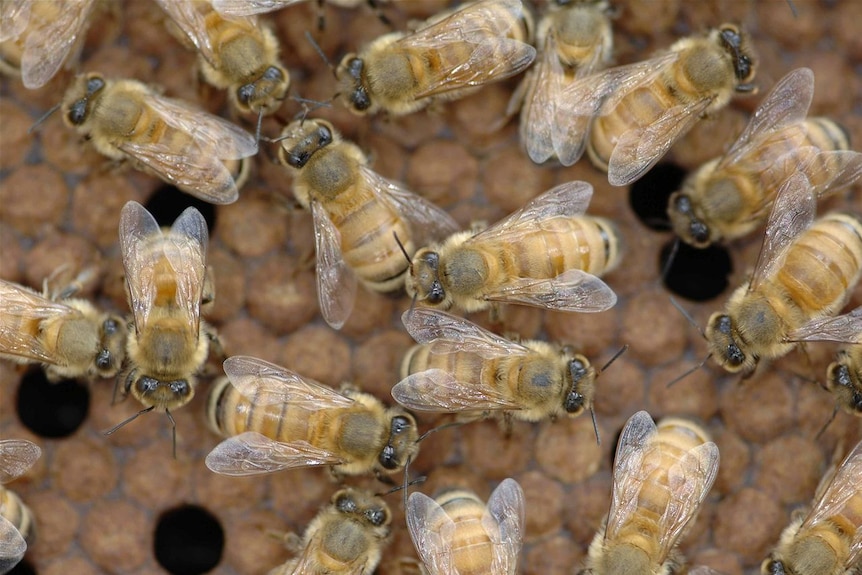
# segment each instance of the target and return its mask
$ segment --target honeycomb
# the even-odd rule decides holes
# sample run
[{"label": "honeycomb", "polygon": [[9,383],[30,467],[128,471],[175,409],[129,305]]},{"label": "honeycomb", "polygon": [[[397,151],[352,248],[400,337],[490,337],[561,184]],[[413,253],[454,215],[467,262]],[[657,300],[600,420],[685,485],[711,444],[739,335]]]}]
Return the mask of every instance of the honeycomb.
[{"label": "honeycomb", "polygon": [[[617,220],[627,245],[622,267],[605,277],[620,297],[617,307],[600,314],[562,314],[512,306],[495,325],[482,312],[470,318],[498,332],[571,344],[600,366],[626,343],[631,347],[598,378],[596,409],[602,443],[597,446],[589,417],[536,424],[516,423],[508,439],[491,420],[439,432],[425,440],[410,473],[429,477],[419,489],[428,494],[443,486],[467,486],[485,498],[501,479],[512,476],[522,484],[529,505],[521,571],[527,574],[574,573],[582,565],[589,543],[610,503],[610,469],[616,434],[634,411],[695,416],[706,423],[722,453],[718,480],[681,548],[692,564],[708,564],[730,575],[753,574],[795,509],[807,504],[827,466],[862,438],[862,421],[841,412],[819,438],[816,434],[833,413],[833,398],[816,384],[837,348],[821,343],[790,354],[743,383],[708,365],[668,388],[666,384],[707,355],[702,337],[672,305],[660,278],[659,254],[671,239],[669,232],[648,228],[630,208],[629,189],[613,187],[584,160],[569,168],[533,165],[519,147],[516,122],[497,128],[517,79],[487,87],[465,99],[401,118],[359,118],[336,105],[315,110],[371,156],[375,170],[444,207],[465,227],[476,221],[494,222],[553,185],[572,180],[588,180],[596,189],[588,212]],[[162,414],[146,414],[107,438],[103,432],[141,409],[133,400],[113,403],[113,381],[89,382],[89,408],[81,427],[67,438],[41,438],[22,424],[17,406],[22,379],[34,372],[0,362],[0,436],[31,439],[43,448],[43,457],[26,476],[10,485],[33,510],[39,530],[20,571],[49,575],[166,573],[154,557],[154,535],[160,516],[184,505],[198,505],[215,516],[226,534],[224,552],[213,573],[261,575],[291,557],[274,532],[301,532],[337,488],[324,469],[306,469],[252,478],[220,477],[208,471],[202,459],[219,440],[205,426],[204,405],[211,377],[201,378],[194,401],[176,413],[178,459],[172,459],[170,425]],[[238,203],[215,207],[209,259],[216,276],[216,303],[207,319],[218,329],[227,355],[248,354],[269,360],[335,387],[347,380],[387,401],[403,354],[413,343],[398,321],[409,300],[360,290],[353,314],[340,333],[327,327],[317,312],[311,216],[295,207],[288,173],[272,161],[274,146],[264,145]],[[108,163],[53,116],[28,134],[36,119],[58,102],[72,75],[66,71],[41,90],[27,92],[19,81],[3,77],[0,93],[0,277],[36,287],[61,263],[96,266],[101,275],[86,293],[104,305],[126,312],[117,240],[118,214],[129,199],[145,203],[163,186],[155,178]],[[636,61],[686,35],[728,21],[739,22],[750,33],[758,56],[760,96],[739,98],[713,118],[699,123],[664,159],[688,170],[723,152],[770,86],[792,68],[810,66],[818,80],[810,115],[827,115],[845,125],[855,142],[862,140],[862,4],[852,0],[793,0],[796,17],[785,0],[615,0],[615,57],[618,64]],[[194,56],[165,31],[162,13],[153,2],[127,1],[97,11],[86,38],[79,69],[158,84],[171,96],[201,102],[208,110],[231,117],[223,94],[198,83]],[[336,90],[333,74],[304,36],[310,30],[332,61],[381,34],[436,13],[450,3],[442,0],[410,0],[382,6],[390,26],[364,5],[352,10],[325,5],[325,30],[316,32],[317,6],[310,1],[267,16],[282,44],[282,61],[290,68],[294,94],[325,102]],[[760,247],[757,235],[728,247],[732,270],[721,293],[705,302],[681,301],[700,326],[750,271]],[[394,529],[378,574],[407,572],[415,553],[406,532],[400,494],[389,496]],[[822,203],[818,210],[861,208],[859,185]],[[276,117],[264,119],[263,134],[273,137],[302,107],[290,100]],[[375,480],[359,478],[347,482],[379,492],[388,488]],[[187,204],[191,198],[173,191],[160,196],[168,204]],[[668,187],[660,176],[651,178],[646,194]],[[448,419],[421,417],[423,431]],[[847,309],[862,304],[862,288],[857,287]],[[251,129],[254,120],[236,118]]]}]

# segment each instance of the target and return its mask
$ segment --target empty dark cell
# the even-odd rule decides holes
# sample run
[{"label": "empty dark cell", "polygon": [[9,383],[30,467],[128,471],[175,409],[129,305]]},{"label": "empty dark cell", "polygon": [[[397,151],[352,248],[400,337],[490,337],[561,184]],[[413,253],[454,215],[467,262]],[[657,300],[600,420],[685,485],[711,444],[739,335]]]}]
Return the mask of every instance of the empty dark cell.
[{"label": "empty dark cell", "polygon": [[[732,271],[732,261],[727,251],[723,246],[713,245],[705,249],[696,249],[683,242],[674,240],[669,242],[662,248],[659,262],[660,270],[664,270],[664,285],[671,292],[689,300],[698,302],[711,300],[724,292],[728,285],[728,278]],[[675,250],[672,261],[668,264],[668,259]]]},{"label": "empty dark cell", "polygon": [[9,571],[8,570],[8,575],[35,575],[38,573],[33,566],[26,561],[22,561]]},{"label": "empty dark cell", "polygon": [[184,210],[189,207],[194,207],[199,210],[207,223],[208,231],[212,234],[216,219],[215,206],[195,197],[184,193],[171,185],[164,185],[155,192],[146,203],[145,207],[154,217],[160,226],[169,227]]},{"label": "empty dark cell", "polygon": [[652,229],[659,231],[666,231],[671,229],[667,213],[667,206],[670,195],[679,189],[686,174],[683,169],[673,163],[660,163],[631,185],[629,192],[629,202],[632,209],[643,224]]},{"label": "empty dark cell", "polygon": [[224,532],[217,519],[203,508],[191,504],[167,511],[159,518],[155,533],[155,555],[159,564],[172,575],[197,575],[209,572],[217,566],[221,558],[224,545]]},{"label": "empty dark cell", "polygon": [[41,437],[52,438],[60,438],[69,436],[77,430],[86,418],[89,409],[90,393],[85,385],[74,380],[63,380],[57,383],[49,383],[42,369],[34,368],[28,371],[21,380],[17,396],[17,412],[22,423],[29,429]]}]

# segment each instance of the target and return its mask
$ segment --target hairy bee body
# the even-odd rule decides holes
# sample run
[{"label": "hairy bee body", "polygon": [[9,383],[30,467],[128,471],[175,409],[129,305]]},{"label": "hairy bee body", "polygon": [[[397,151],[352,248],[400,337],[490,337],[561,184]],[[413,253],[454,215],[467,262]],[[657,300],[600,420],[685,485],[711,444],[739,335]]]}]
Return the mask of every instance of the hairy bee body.
[{"label": "hairy bee body", "polygon": [[835,397],[838,404],[845,412],[862,417],[862,343],[857,343],[846,347],[840,351],[836,360],[827,368],[826,387]]},{"label": "hairy bee body", "polygon": [[0,574],[8,573],[23,557],[29,544],[35,537],[35,530],[32,512],[14,492],[1,485],[13,480],[24,473],[37,461],[41,454],[41,448],[27,440],[6,439],[0,441]]},{"label": "hairy bee body", "polygon": [[613,502],[606,524],[595,536],[589,548],[587,567],[582,573],[592,575],[618,575],[631,574],[670,575],[679,564],[673,553],[676,543],[697,513],[715,478],[719,457],[717,447],[709,439],[709,434],[700,426],[681,418],[664,418],[657,426],[646,412],[640,411],[627,422],[620,438],[614,465],[614,487]]},{"label": "hairy bee body", "polygon": [[432,18],[412,33],[395,32],[379,37],[358,54],[347,54],[335,71],[341,86],[341,94],[351,111],[362,114],[384,110],[394,115],[410,114],[426,106],[434,99],[454,99],[462,97],[479,86],[514,75],[526,68],[535,57],[535,49],[529,45],[531,23],[519,0],[479,0]]},{"label": "hairy bee body", "polygon": [[125,323],[121,317],[100,311],[90,302],[82,299],[59,297],[44,297],[23,286],[0,280],[0,357],[20,363],[38,362],[44,365],[50,380],[88,376],[112,377],[120,370],[125,354]]},{"label": "hairy bee body", "polygon": [[748,126],[724,156],[710,160],[685,180],[681,190],[670,196],[668,214],[675,231],[682,240],[696,247],[703,248],[721,239],[734,239],[752,232],[765,221],[780,186],[791,174],[800,171],[805,174],[817,197],[822,197],[849,185],[862,176],[862,154],[850,150],[849,136],[843,128],[831,119],[823,117],[805,118],[813,95],[814,76],[810,69],[800,68],[789,73],[777,83],[754,113]]},{"label": "hairy bee body", "polygon": [[776,548],[762,564],[761,571],[764,575],[854,575],[858,573],[862,559],[862,443],[858,443],[845,458],[841,464],[825,476],[818,487],[814,502],[808,514],[793,521],[783,532]]},{"label": "hairy bee body", "polygon": [[25,541],[30,545],[35,537],[35,530],[32,512],[23,502],[19,496],[9,489],[7,489],[0,485],[0,515],[16,528]]},{"label": "hairy bee body", "polygon": [[211,203],[231,203],[238,198],[237,181],[245,169],[244,162],[234,162],[255,153],[258,148],[253,136],[228,122],[185,103],[160,96],[154,89],[134,80],[107,80],[98,73],[79,75],[64,95],[62,106],[64,121],[87,138],[100,153],[114,160],[128,160],[137,168],[151,173],[184,191]]},{"label": "hairy bee body", "polygon": [[[390,473],[401,468],[419,450],[415,443],[418,436],[414,419],[400,407],[388,408],[374,396],[351,389],[343,389],[340,393],[268,363],[253,358],[233,357],[226,361],[226,371],[231,379],[221,381],[211,389],[207,404],[207,417],[210,427],[218,434],[228,438],[222,445],[235,448],[226,458],[210,454],[206,461],[214,471],[229,474],[242,474],[313,465],[332,465],[333,473],[355,475],[369,472]],[[279,458],[279,453],[264,455],[262,459],[271,458],[273,466],[264,470],[236,471],[238,447],[243,443],[243,457],[249,457],[246,439],[252,432],[257,440],[277,451],[280,446],[291,455]],[[297,390],[313,389],[314,398],[298,397]],[[252,369],[262,372],[278,375],[255,378],[249,375]],[[296,385],[287,390],[284,383]]]},{"label": "hairy bee body", "polygon": [[446,575],[450,573],[465,575],[510,575],[516,572],[524,530],[524,495],[518,483],[512,479],[505,479],[493,492],[486,505],[475,493],[465,490],[447,490],[432,499],[418,492],[410,495],[406,509],[408,529],[418,553],[430,575]]},{"label": "hairy bee body", "polygon": [[391,512],[383,499],[368,492],[347,487],[334,494],[330,505],[321,510],[308,526],[301,540],[295,542],[299,556],[270,571],[268,575],[294,575],[318,573],[350,575],[356,573],[373,573],[380,561],[383,547],[387,542],[390,534]]}]

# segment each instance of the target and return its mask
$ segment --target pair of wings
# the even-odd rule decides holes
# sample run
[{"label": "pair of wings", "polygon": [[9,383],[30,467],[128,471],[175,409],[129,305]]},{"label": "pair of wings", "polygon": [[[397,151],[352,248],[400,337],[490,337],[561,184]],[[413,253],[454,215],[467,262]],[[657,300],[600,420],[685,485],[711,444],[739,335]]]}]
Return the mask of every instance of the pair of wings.
[{"label": "pair of wings", "polygon": [[82,317],[81,311],[58,302],[52,301],[24,287],[13,283],[0,280],[0,353],[56,365],[57,359],[43,344],[35,333],[22,329],[23,324],[48,320],[72,319]]},{"label": "pair of wings", "polygon": [[0,5],[0,42],[19,41],[23,33],[27,35],[23,42],[23,49],[20,66],[23,84],[27,89],[36,89],[46,84],[57,72],[84,31],[91,11],[94,5],[94,0],[56,0],[50,19],[39,18],[39,9],[34,10],[34,5],[47,0],[4,0]]},{"label": "pair of wings", "polygon": [[[568,122],[558,122],[558,108],[564,105],[563,94],[570,85],[596,72],[609,57],[601,40],[595,45],[592,53],[573,70],[564,66],[560,59],[560,47],[551,27],[546,38],[537,62],[526,81],[529,85],[520,118],[520,135],[529,156],[534,163],[543,163],[555,155],[563,166],[573,165],[581,156],[584,150],[591,117],[587,116],[570,118]],[[572,4],[568,8],[584,10],[583,6]],[[557,12],[546,17],[552,18],[563,13]],[[596,5],[595,10],[602,9]]]},{"label": "pair of wings", "polygon": [[[120,245],[130,306],[134,316],[136,334],[146,331],[155,308],[174,307],[187,323],[189,329],[194,331],[196,338],[200,336],[200,308],[206,271],[206,255],[208,240],[208,232],[205,220],[197,209],[190,207],[183,211],[168,232],[163,232],[153,216],[140,203],[129,201],[121,211],[119,230]],[[163,301],[157,281],[162,282],[166,271],[172,273],[175,286],[173,301]]]},{"label": "pair of wings", "polygon": [[[619,439],[614,465],[612,502],[605,532],[605,541],[612,541],[637,512],[640,494],[643,486],[655,479],[651,476],[658,468],[656,464],[664,459],[661,455],[661,443],[654,441],[658,432],[655,424],[647,411],[640,411],[633,415],[625,425]],[[718,447],[710,441],[691,449],[667,470],[667,480],[668,504],[658,522],[660,530],[657,535],[661,557],[666,558],[689,521],[695,516],[715,480],[719,463]]]},{"label": "pair of wings", "polygon": [[[278,404],[289,404],[307,411],[349,408],[354,404],[353,400],[323,385],[280,366],[250,356],[234,356],[224,360],[224,369],[232,385],[255,406]],[[206,456],[206,465],[212,471],[224,475],[239,476],[254,475],[301,467],[342,464],[346,462],[341,456],[312,445],[305,441],[279,442],[255,432],[249,431],[222,441]]]},{"label": "pair of wings", "polygon": [[[26,472],[41,457],[41,449],[32,442],[25,440],[0,440],[0,484],[9,482]],[[0,515],[0,574],[6,573],[22,559],[26,551],[27,545],[20,532],[7,519]]]},{"label": "pair of wings", "polygon": [[245,17],[274,11],[308,0],[212,0],[212,5],[214,9],[222,15],[233,18],[240,17]]},{"label": "pair of wings", "polygon": [[[458,380],[453,373],[439,369],[430,369],[409,375],[393,387],[391,392],[394,399],[404,407],[418,411],[447,412],[500,410],[513,410],[522,409],[519,404],[506,397],[495,389],[481,385],[478,372],[470,381]],[[406,311],[402,316],[402,321],[410,334],[418,343],[428,345],[432,353],[445,355],[465,353],[478,355],[484,359],[494,359],[504,357],[524,357],[534,352],[524,346],[496,335],[462,318],[429,308],[417,308]]]},{"label": "pair of wings", "polygon": [[[311,206],[314,228],[317,259],[316,270],[318,289],[318,298],[322,315],[326,322],[335,329],[340,329],[349,317],[352,310],[357,288],[357,279],[353,271],[343,259],[340,232],[331,220],[323,204],[313,199]],[[458,224],[443,210],[423,198],[384,178],[364,165],[359,167],[360,185],[373,194],[377,201],[385,204],[395,213],[408,222],[414,245],[423,246],[458,232]],[[391,238],[394,246],[396,238]],[[407,238],[399,238],[403,243]]]},{"label": "pair of wings", "polygon": [[232,123],[179,100],[164,97],[146,88],[141,94],[144,104],[153,110],[171,129],[186,134],[191,137],[177,137],[169,131],[156,141],[144,139],[120,141],[116,146],[125,153],[146,166],[166,181],[187,193],[213,204],[227,204],[235,202],[239,195],[234,176],[225,164],[225,160],[238,160],[257,154],[258,146],[254,136]]},{"label": "pair of wings", "polygon": [[[525,526],[525,503],[522,489],[514,479],[504,479],[490,496],[481,523],[493,546],[492,564],[488,566],[488,575],[510,575],[516,572]],[[456,536],[456,524],[435,500],[421,493],[415,492],[407,500],[406,516],[409,532],[419,556],[431,575],[458,575],[457,567],[453,562],[452,538]]]},{"label": "pair of wings", "polygon": [[[757,153],[767,139],[771,146],[781,146],[780,132],[794,127],[805,122],[814,93],[814,74],[809,68],[798,68],[785,75],[767,95],[751,117],[747,126],[715,166],[715,173],[719,173],[738,163],[743,163],[754,171],[762,171],[789,163],[782,173],[792,173],[798,171],[809,173],[827,166],[835,167],[818,189],[818,196],[822,197],[829,191],[844,188],[862,177],[862,153],[849,150],[821,150],[814,146],[795,147],[779,160]],[[759,208],[764,212],[770,208],[771,195],[766,195],[768,201]]]},{"label": "pair of wings", "polygon": [[[616,295],[600,278],[581,270],[571,269],[553,278],[540,279],[511,277],[496,291],[483,292],[482,299],[504,303],[515,303],[562,311],[587,312],[599,312],[612,308],[616,302]],[[584,214],[594,190],[590,184],[580,181],[572,181],[557,186],[535,198],[523,207],[497,223],[466,240],[465,245],[489,242],[504,245],[517,245],[525,238],[544,229],[555,229],[552,220]]]}]

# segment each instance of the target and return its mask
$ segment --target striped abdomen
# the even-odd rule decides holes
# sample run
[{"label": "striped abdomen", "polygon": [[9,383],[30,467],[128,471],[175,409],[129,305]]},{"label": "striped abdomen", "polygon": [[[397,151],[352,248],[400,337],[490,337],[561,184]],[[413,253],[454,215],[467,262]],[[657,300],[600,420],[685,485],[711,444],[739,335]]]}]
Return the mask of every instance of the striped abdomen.
[{"label": "striped abdomen", "polygon": [[10,490],[0,486],[0,515],[11,523],[28,543],[32,543],[35,533],[32,513],[29,508],[25,505],[17,494]]},{"label": "striped abdomen", "polygon": [[[452,565],[460,575],[487,575],[494,561],[495,555],[495,548],[482,523],[482,519],[486,506],[475,494],[465,491],[451,491],[441,495],[435,499],[454,523],[454,529],[451,535],[450,543],[452,556]],[[432,525],[431,531],[438,530]]]}]

